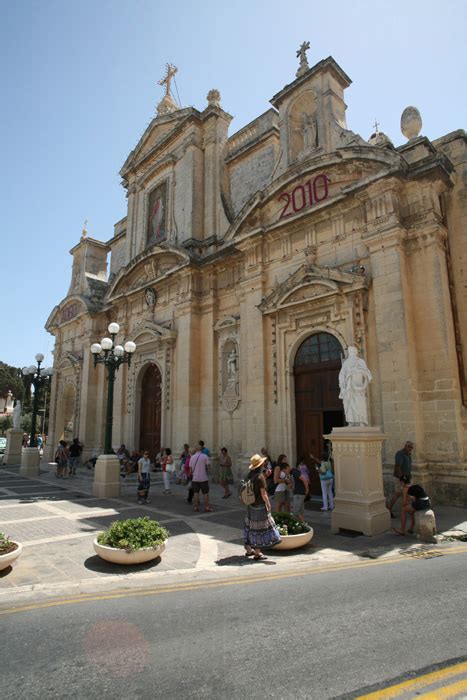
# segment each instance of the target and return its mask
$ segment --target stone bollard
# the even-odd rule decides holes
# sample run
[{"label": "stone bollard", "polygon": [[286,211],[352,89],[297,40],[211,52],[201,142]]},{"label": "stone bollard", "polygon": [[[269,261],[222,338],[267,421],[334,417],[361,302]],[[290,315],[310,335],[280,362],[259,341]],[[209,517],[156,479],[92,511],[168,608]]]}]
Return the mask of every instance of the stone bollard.
[{"label": "stone bollard", "polygon": [[436,543],[434,536],[437,532],[436,527],[436,522],[434,513],[432,509],[425,511],[415,511],[415,531],[418,539],[425,542]]}]

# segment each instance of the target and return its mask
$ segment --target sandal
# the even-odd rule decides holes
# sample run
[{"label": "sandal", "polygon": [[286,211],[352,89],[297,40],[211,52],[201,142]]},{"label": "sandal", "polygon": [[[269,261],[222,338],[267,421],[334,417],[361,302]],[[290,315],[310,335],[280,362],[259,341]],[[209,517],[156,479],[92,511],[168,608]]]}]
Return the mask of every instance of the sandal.
[{"label": "sandal", "polygon": [[248,557],[253,556],[254,554],[254,550],[252,549],[250,550],[245,550],[245,556]]},{"label": "sandal", "polygon": [[213,509],[209,506],[205,508],[205,512],[213,512]]},{"label": "sandal", "polygon": [[254,560],[258,561],[263,560],[267,560],[268,558],[267,556],[261,553],[260,555],[254,555]]}]

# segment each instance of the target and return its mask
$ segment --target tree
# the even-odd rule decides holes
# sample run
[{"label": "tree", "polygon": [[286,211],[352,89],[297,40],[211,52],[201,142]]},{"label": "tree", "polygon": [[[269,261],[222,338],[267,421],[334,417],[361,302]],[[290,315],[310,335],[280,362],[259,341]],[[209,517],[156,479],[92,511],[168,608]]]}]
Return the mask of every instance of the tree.
[{"label": "tree", "polygon": [[10,391],[15,399],[22,399],[24,394],[25,387],[23,381],[22,372],[20,368],[10,366],[0,361],[0,397],[5,398],[8,396],[8,392]]},{"label": "tree", "polygon": [[0,433],[5,434],[6,430],[12,427],[12,422],[9,416],[4,416],[6,417],[0,418]]}]

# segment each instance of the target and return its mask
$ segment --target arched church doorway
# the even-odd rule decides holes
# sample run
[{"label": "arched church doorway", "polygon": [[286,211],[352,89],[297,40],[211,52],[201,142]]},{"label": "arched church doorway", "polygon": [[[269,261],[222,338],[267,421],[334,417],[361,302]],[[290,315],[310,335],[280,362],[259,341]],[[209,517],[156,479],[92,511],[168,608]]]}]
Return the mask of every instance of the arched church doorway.
[{"label": "arched church doorway", "polygon": [[140,437],[139,444],[140,450],[148,450],[152,459],[159,452],[161,445],[161,418],[162,396],[162,379],[160,369],[154,364],[150,364],[145,371],[142,378],[141,389],[140,422]]},{"label": "arched church doorway", "polygon": [[321,494],[319,476],[309,457],[310,452],[319,459],[324,446],[323,434],[329,434],[333,427],[345,426],[342,400],[339,399],[338,375],[341,367],[342,346],[332,334],[322,332],[310,336],[302,343],[297,352],[294,363],[297,448],[297,457],[303,456],[310,469],[311,480],[310,489],[312,496]]}]

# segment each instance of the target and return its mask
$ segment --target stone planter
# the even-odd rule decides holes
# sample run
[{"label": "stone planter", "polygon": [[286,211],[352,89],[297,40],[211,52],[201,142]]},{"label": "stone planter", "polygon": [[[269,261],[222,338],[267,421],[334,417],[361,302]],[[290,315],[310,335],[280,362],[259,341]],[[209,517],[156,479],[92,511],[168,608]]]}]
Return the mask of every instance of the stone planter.
[{"label": "stone planter", "polygon": [[20,555],[22,551],[22,543],[12,542],[18,546],[15,550],[5,554],[0,554],[0,571],[10,566]]},{"label": "stone planter", "polygon": [[310,542],[313,536],[314,532],[312,528],[308,525],[308,531],[303,533],[292,535],[281,535],[281,542],[277,544],[272,548],[275,550],[290,550],[302,547]]},{"label": "stone planter", "polygon": [[111,547],[99,544],[96,538],[93,542],[94,549],[98,556],[107,561],[115,564],[124,565],[134,565],[147,562],[157,558],[161,555],[165,548],[165,542],[155,548],[145,548],[129,552],[125,550]]}]

